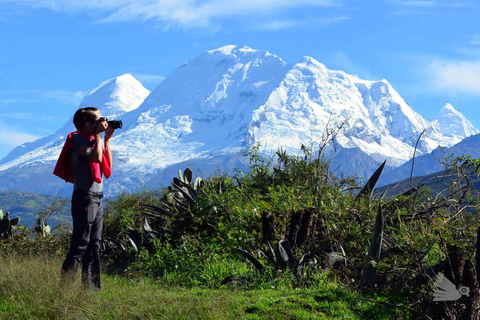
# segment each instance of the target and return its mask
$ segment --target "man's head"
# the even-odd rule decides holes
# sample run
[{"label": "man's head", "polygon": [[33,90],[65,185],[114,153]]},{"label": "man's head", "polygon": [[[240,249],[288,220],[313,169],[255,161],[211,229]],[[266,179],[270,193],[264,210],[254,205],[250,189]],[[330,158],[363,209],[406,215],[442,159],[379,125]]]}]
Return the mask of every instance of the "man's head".
[{"label": "man's head", "polygon": [[90,107],[86,107],[88,108],[82,108],[78,109],[73,118],[73,122],[77,130],[82,131],[88,130],[88,127],[95,123],[100,117],[100,110],[96,108]]}]

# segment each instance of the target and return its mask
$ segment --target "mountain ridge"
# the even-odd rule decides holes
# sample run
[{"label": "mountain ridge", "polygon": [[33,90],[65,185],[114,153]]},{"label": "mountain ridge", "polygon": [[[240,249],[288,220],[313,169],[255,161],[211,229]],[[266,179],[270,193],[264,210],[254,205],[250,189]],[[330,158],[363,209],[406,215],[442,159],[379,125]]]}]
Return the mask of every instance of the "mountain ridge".
[{"label": "mountain ridge", "polygon": [[[270,155],[281,147],[294,154],[300,154],[300,145],[310,146],[313,152],[328,134],[327,130],[343,125],[344,129],[336,136],[336,148],[330,144],[326,150],[332,156],[337,150],[334,166],[350,175],[360,172],[365,176],[387,158],[389,168],[397,167],[411,159],[417,138],[425,129],[416,154],[426,154],[441,145],[452,146],[471,132],[463,131],[444,133],[437,123],[427,121],[404,101],[387,80],[371,81],[340,71],[330,70],[312,57],[303,57],[298,63],[288,64],[276,55],[244,46],[229,45],[205,52],[177,68],[151,93],[137,89],[123,90],[129,98],[105,95],[101,90],[112,83],[107,80],[93,89],[83,100],[81,106],[88,106],[97,93],[102,96],[101,109],[107,110],[117,102],[143,99],[134,109],[121,108],[118,119],[123,121],[124,127],[116,132],[111,142],[115,168],[108,189],[111,195],[145,186],[150,187],[169,181],[163,173],[178,165],[203,166],[210,168],[223,164],[245,168],[249,165],[241,153],[260,143],[260,151]],[[49,140],[27,152],[10,154],[0,162],[0,178],[16,180],[7,183],[6,187],[28,189],[20,183],[20,179],[33,179],[49,183],[29,187],[31,191],[46,190],[50,192],[59,189],[59,181],[53,182],[50,168],[58,156],[62,143],[60,139]],[[442,126],[460,127],[465,124],[460,116],[453,123],[443,119]],[[352,155],[362,160],[353,162]]]}]

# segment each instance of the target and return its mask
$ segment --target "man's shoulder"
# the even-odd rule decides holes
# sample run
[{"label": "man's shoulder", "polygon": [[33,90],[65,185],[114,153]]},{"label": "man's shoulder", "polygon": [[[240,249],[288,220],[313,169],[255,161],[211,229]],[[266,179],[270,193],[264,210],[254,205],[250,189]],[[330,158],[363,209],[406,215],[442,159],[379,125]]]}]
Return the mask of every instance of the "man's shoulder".
[{"label": "man's shoulder", "polygon": [[84,136],[78,132],[74,132],[71,136],[74,148],[77,149],[81,148],[82,147],[88,143],[88,142]]}]

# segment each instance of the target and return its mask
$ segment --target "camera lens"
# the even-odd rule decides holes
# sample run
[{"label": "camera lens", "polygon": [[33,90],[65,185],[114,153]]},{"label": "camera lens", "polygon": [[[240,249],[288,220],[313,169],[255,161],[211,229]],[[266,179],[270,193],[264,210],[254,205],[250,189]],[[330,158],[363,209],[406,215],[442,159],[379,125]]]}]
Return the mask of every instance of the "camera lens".
[{"label": "camera lens", "polygon": [[107,122],[109,127],[113,128],[114,129],[121,129],[122,127],[122,121],[120,120],[112,120]]}]

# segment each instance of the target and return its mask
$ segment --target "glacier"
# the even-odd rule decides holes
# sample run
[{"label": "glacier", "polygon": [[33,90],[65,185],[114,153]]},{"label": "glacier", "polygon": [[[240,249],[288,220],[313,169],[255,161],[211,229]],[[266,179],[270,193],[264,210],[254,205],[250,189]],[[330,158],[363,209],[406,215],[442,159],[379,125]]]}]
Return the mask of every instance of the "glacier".
[{"label": "glacier", "polygon": [[[418,138],[424,132],[418,144],[417,155],[427,154],[441,146],[450,147],[479,132],[462,114],[447,104],[433,121],[429,122],[416,112],[385,79],[376,81],[364,80],[341,71],[330,70],[312,57],[304,57],[297,63],[289,64],[276,55],[244,46],[229,45],[205,52],[175,69],[157,88],[150,92],[129,74],[104,81],[87,94],[79,106],[97,106],[103,115],[123,121],[123,129],[117,130],[111,141],[114,163],[113,175],[106,185],[106,193],[111,196],[124,192],[158,187],[167,184],[178,170],[189,166],[199,174],[208,174],[218,170],[246,169],[249,161],[241,154],[258,144],[263,155],[273,155],[280,147],[294,154],[301,154],[300,147],[304,145],[316,151],[330,131],[342,127],[335,139],[335,146],[329,145],[326,150],[334,158],[335,169],[350,175],[367,176],[385,159],[389,168],[399,167],[411,158]],[[74,129],[71,120],[54,134],[16,148],[0,161],[0,189],[54,194],[65,188],[65,183],[51,174],[66,134]]]}]

